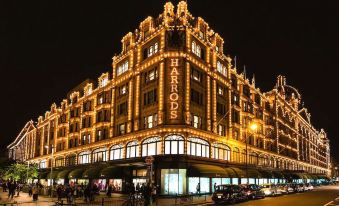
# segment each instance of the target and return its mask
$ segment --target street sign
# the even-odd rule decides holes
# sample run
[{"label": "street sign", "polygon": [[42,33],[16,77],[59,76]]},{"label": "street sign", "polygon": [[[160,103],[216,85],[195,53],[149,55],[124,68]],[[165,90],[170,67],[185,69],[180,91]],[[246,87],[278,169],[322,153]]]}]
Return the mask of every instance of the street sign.
[{"label": "street sign", "polygon": [[154,157],[152,156],[147,156],[145,159],[146,164],[148,165],[152,165],[153,161],[154,161]]}]

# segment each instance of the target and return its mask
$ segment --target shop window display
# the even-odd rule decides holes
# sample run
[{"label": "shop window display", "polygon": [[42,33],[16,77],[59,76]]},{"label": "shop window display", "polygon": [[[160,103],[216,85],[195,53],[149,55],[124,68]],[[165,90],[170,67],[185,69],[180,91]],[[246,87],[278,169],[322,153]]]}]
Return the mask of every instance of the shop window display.
[{"label": "shop window display", "polygon": [[162,169],[161,172],[161,194],[169,195],[184,194],[186,190],[186,169]]}]

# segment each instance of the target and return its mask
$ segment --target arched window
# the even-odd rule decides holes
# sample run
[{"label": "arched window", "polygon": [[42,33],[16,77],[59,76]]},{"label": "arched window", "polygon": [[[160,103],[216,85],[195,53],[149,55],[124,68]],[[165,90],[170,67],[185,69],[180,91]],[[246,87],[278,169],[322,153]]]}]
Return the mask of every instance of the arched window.
[{"label": "arched window", "polygon": [[87,150],[86,152],[83,152],[78,155],[78,163],[81,164],[88,164],[90,160],[89,157],[90,159],[90,154]]},{"label": "arched window", "polygon": [[106,152],[107,152],[106,148],[100,148],[98,149],[97,149],[93,151],[93,156],[92,154],[93,160],[92,159],[93,164],[95,162],[100,162],[107,161],[107,159]]},{"label": "arched window", "polygon": [[215,144],[212,145],[212,155],[214,159],[218,159],[225,160],[229,161],[230,159],[230,149],[227,145],[215,143]]},{"label": "arched window", "polygon": [[233,151],[233,161],[236,162],[240,162],[240,153],[238,148],[234,148]]},{"label": "arched window", "polygon": [[76,165],[76,155],[74,154],[72,155],[70,155],[66,157],[66,161],[65,162],[66,166],[71,166]]},{"label": "arched window", "polygon": [[123,146],[121,145],[115,145],[111,147],[110,152],[110,160],[113,160],[122,159],[123,150]]},{"label": "arched window", "polygon": [[195,41],[192,41],[192,52],[195,53],[196,53],[196,45]]},{"label": "arched window", "polygon": [[249,160],[250,164],[257,165],[258,163],[258,154],[256,153],[251,153],[249,156],[250,162]]},{"label": "arched window", "polygon": [[64,158],[62,157],[57,157],[55,160],[55,167],[59,167],[64,166]]},{"label": "arched window", "polygon": [[165,154],[184,154],[184,138],[182,136],[176,135],[170,135],[165,138]]},{"label": "arched window", "polygon": [[240,158],[240,162],[244,163],[246,160],[246,150],[242,150]]},{"label": "arched window", "polygon": [[142,154],[143,158],[144,156],[157,155],[161,154],[161,142],[159,137],[152,137],[147,139],[142,142]]},{"label": "arched window", "polygon": [[126,147],[126,158],[131,158],[138,157],[139,151],[139,146],[137,142],[138,141],[131,141],[133,142],[129,142]]},{"label": "arched window", "polygon": [[206,141],[201,139],[195,138],[189,138],[187,144],[187,153],[188,155],[204,157],[209,157],[209,143]]},{"label": "arched window", "polygon": [[40,169],[47,168],[46,161],[47,160],[44,160],[39,163],[39,167]]}]

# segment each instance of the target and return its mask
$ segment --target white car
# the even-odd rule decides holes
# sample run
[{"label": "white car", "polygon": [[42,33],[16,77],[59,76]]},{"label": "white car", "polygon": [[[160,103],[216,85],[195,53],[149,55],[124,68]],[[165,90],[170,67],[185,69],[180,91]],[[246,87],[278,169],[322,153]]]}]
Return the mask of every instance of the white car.
[{"label": "white car", "polygon": [[305,183],[305,191],[312,191],[314,188],[312,184],[311,183],[307,183],[306,185]]}]

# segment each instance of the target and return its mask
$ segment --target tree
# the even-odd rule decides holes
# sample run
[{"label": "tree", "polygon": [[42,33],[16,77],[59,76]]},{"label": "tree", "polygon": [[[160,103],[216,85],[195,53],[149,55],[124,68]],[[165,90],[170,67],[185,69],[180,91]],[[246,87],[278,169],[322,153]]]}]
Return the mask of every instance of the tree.
[{"label": "tree", "polygon": [[12,164],[5,169],[4,176],[5,179],[10,179],[23,182],[28,179],[33,179],[37,177],[38,175],[38,170],[36,165],[33,165],[29,166],[25,164],[21,163],[15,163],[13,164]]}]

